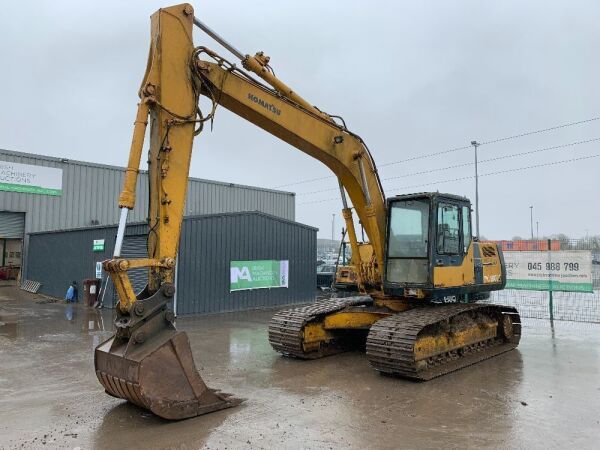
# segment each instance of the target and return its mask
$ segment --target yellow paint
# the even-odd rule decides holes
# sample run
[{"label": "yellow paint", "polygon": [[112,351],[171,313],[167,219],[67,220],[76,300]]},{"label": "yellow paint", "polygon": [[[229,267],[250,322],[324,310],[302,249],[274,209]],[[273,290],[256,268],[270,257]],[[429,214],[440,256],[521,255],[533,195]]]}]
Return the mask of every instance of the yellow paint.
[{"label": "yellow paint", "polygon": [[[193,91],[189,67],[194,47],[192,38],[193,8],[186,3],[158,10],[151,17],[151,41],[146,71],[140,89],[141,102],[138,106],[127,171],[119,201],[119,206],[133,209],[135,202],[135,188],[148,116],[150,120],[149,179],[150,198],[149,207],[149,226],[152,231],[148,237],[148,260],[128,265],[134,267],[150,267],[149,286],[150,294],[158,290],[160,282],[172,282],[174,277],[173,269],[178,247],[194,133],[198,95]],[[119,297],[119,309],[127,312],[135,300],[127,272],[117,273],[111,270],[110,274]],[[162,264],[168,258],[173,264]],[[112,268],[119,271],[120,264]]]},{"label": "yellow paint", "polygon": [[299,95],[290,87],[277,78],[267,68],[267,66],[270,61],[270,57],[266,56],[263,52],[258,52],[253,56],[247,55],[242,64],[245,69],[255,73],[278,91],[283,96],[291,100],[308,111],[329,121],[331,121],[331,117],[327,114],[319,110]]},{"label": "yellow paint", "polygon": [[404,291],[404,296],[410,298],[421,299],[425,299],[426,295],[423,289],[413,288],[405,288]]},{"label": "yellow paint", "polygon": [[[383,255],[386,215],[385,199],[379,183],[373,161],[360,140],[321,115],[304,107],[292,97],[279,95],[251,81],[212,62],[200,65],[205,88],[201,93],[210,97],[213,93],[222,106],[316,159],[330,168],[342,183],[349,197],[370,241],[374,258],[368,260],[364,260],[360,249],[362,282],[379,291],[382,278],[380,269],[383,263]],[[359,160],[363,164],[372,205],[368,205],[362,189],[359,167]]]},{"label": "yellow paint", "polygon": [[371,325],[381,319],[390,315],[391,313],[370,312],[352,311],[343,311],[326,316],[323,323],[323,327],[325,330],[338,329],[361,329],[370,328]]},{"label": "yellow paint", "polygon": [[336,338],[332,330],[353,329],[368,329],[372,324],[381,319],[390,315],[391,313],[386,312],[342,311],[325,316],[322,322],[308,323],[303,330],[303,348],[305,352],[309,352],[318,351],[321,343],[326,343]]},{"label": "yellow paint", "polygon": [[138,105],[136,120],[134,124],[134,131],[127,168],[122,191],[119,198],[119,207],[124,208],[133,209],[135,205],[135,201],[136,187],[142,150],[149,112],[149,107],[148,102],[149,96],[144,92],[144,97]]},{"label": "yellow paint", "polygon": [[475,243],[471,242],[466,255],[463,259],[462,264],[458,266],[451,266],[433,267],[433,282],[435,287],[453,287],[467,285],[471,285],[475,283],[474,268],[474,247]]},{"label": "yellow paint", "polygon": [[[359,250],[359,244],[357,240],[352,212],[351,208],[344,208],[342,212],[350,242],[353,257],[351,263],[355,267],[360,265],[361,258],[357,258],[355,255],[360,255]],[[360,290],[364,290],[364,286],[363,279],[359,271],[354,270],[353,266],[349,266],[351,275],[347,276],[353,280],[351,281],[344,280],[338,278],[336,273],[336,282],[345,282],[356,283],[359,289]]]},{"label": "yellow paint", "polygon": [[339,284],[343,284],[352,285],[358,283],[358,278],[357,274],[354,269],[354,266],[348,265],[341,266],[341,264],[337,269],[335,282]]},{"label": "yellow paint", "polygon": [[487,247],[492,251],[487,253],[494,256],[484,256],[484,249],[481,248],[481,252],[483,268],[483,280],[484,284],[499,284],[502,280],[502,269],[500,259],[498,256],[498,249],[497,244],[494,243],[482,242],[480,247]]},{"label": "yellow paint", "polygon": [[326,330],[324,328],[322,323],[312,323],[305,325],[303,333],[303,347],[305,352],[309,352],[318,350],[321,342],[327,342],[333,339],[333,335]]},{"label": "yellow paint", "polygon": [[406,311],[416,306],[412,303],[408,302],[405,298],[391,298],[386,296],[382,297],[378,297],[374,296],[374,305],[378,307],[386,308],[394,312],[399,312]]},{"label": "yellow paint", "polygon": [[497,323],[490,319],[481,323],[475,324],[465,329],[453,332],[449,332],[442,328],[440,333],[433,336],[427,335],[417,338],[414,349],[415,360],[418,361],[443,353],[454,350],[479,342],[494,338],[497,334]]},{"label": "yellow paint", "polygon": [[133,290],[129,277],[125,271],[109,271],[109,276],[110,276],[118,296],[119,300],[117,307],[120,311],[124,313],[130,310],[131,307],[136,300],[136,294]]}]

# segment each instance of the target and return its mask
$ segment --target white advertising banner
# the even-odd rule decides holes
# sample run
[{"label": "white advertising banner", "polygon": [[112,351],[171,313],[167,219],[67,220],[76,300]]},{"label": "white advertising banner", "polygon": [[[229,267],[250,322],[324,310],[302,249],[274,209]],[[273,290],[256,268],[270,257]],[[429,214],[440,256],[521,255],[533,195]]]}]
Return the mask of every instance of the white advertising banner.
[{"label": "white advertising banner", "polygon": [[507,251],[503,252],[507,273],[506,289],[543,290],[581,292],[593,292],[592,277],[592,255],[590,251],[566,250],[564,251]]},{"label": "white advertising banner", "polygon": [[62,169],[42,166],[15,163],[4,161],[0,161],[0,191],[27,193],[60,196],[62,193]]}]

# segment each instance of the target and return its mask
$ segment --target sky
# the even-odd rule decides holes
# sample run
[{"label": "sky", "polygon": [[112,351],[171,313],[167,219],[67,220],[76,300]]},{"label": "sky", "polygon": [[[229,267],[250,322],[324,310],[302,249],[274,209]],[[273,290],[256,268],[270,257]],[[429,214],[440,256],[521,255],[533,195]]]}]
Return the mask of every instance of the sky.
[{"label": "sky", "polygon": [[[530,205],[541,236],[562,233],[575,238],[600,233],[600,211],[597,200],[600,184],[600,139],[600,60],[596,55],[600,36],[600,3],[595,1],[362,1],[272,0],[248,1],[207,0],[193,3],[196,15],[246,54],[265,50],[278,77],[311,103],[332,114],[342,115],[350,129],[366,141],[378,166],[386,195],[437,190],[466,196],[475,201],[473,147],[430,156],[426,155],[469,146],[471,141],[485,142],[582,121],[586,122],[479,146],[480,234],[493,240],[530,236]],[[144,73],[149,43],[149,15],[167,3],[155,1],[33,1],[26,3],[5,0],[0,17],[2,69],[0,75],[2,106],[0,110],[0,148],[123,166],[127,163],[139,85]],[[222,108],[217,111],[213,129],[196,137],[190,176],[286,190],[297,193],[296,220],[320,228],[319,237],[330,237],[334,213],[336,235],[342,227],[337,181],[324,165]],[[194,31],[195,44],[208,46],[232,60],[231,55],[199,30]],[[312,183],[296,183],[321,176],[326,178]]]}]

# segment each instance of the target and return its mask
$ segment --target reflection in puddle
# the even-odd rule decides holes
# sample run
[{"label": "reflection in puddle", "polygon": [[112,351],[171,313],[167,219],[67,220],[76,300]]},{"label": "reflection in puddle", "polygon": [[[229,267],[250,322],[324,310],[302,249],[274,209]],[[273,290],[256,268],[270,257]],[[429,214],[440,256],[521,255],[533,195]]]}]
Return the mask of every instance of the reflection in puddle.
[{"label": "reflection in puddle", "polygon": [[72,304],[68,304],[65,309],[65,316],[67,320],[71,322],[74,320],[75,316],[75,310],[73,305]]},{"label": "reflection in puddle", "polygon": [[251,352],[251,347],[250,343],[246,342],[240,342],[232,341],[231,343],[230,341],[229,351],[230,353],[235,355],[240,354],[247,354]]},{"label": "reflection in puddle", "polygon": [[86,308],[84,314],[81,326],[82,326],[82,333],[85,333],[92,337],[92,350],[112,336],[112,331],[107,331],[105,328],[104,318],[100,310],[93,308]]},{"label": "reflection in puddle", "polygon": [[20,328],[18,322],[13,320],[7,320],[7,318],[0,316],[0,336],[2,336],[13,339],[19,337],[20,333]]},{"label": "reflection in puddle", "polygon": [[95,350],[96,347],[111,337],[113,333],[109,331],[99,331],[95,332],[90,332],[89,335],[92,336],[92,350]]}]

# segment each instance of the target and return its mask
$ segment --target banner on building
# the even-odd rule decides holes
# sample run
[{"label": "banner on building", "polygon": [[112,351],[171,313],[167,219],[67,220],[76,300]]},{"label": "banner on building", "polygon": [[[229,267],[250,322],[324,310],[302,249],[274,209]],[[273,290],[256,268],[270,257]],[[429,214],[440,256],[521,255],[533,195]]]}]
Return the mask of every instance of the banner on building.
[{"label": "banner on building", "polygon": [[0,191],[60,196],[62,193],[62,169],[42,166],[22,164],[3,161],[0,161]]},{"label": "banner on building", "polygon": [[258,260],[254,261],[230,261],[230,291],[245,290],[254,289],[288,287],[289,261],[285,260],[280,261],[274,260]]},{"label": "banner on building", "polygon": [[506,289],[521,289],[526,290],[580,292],[593,292],[592,277],[592,256],[590,251],[581,251],[577,250],[569,251],[510,251],[504,252],[504,257],[507,273]]}]

